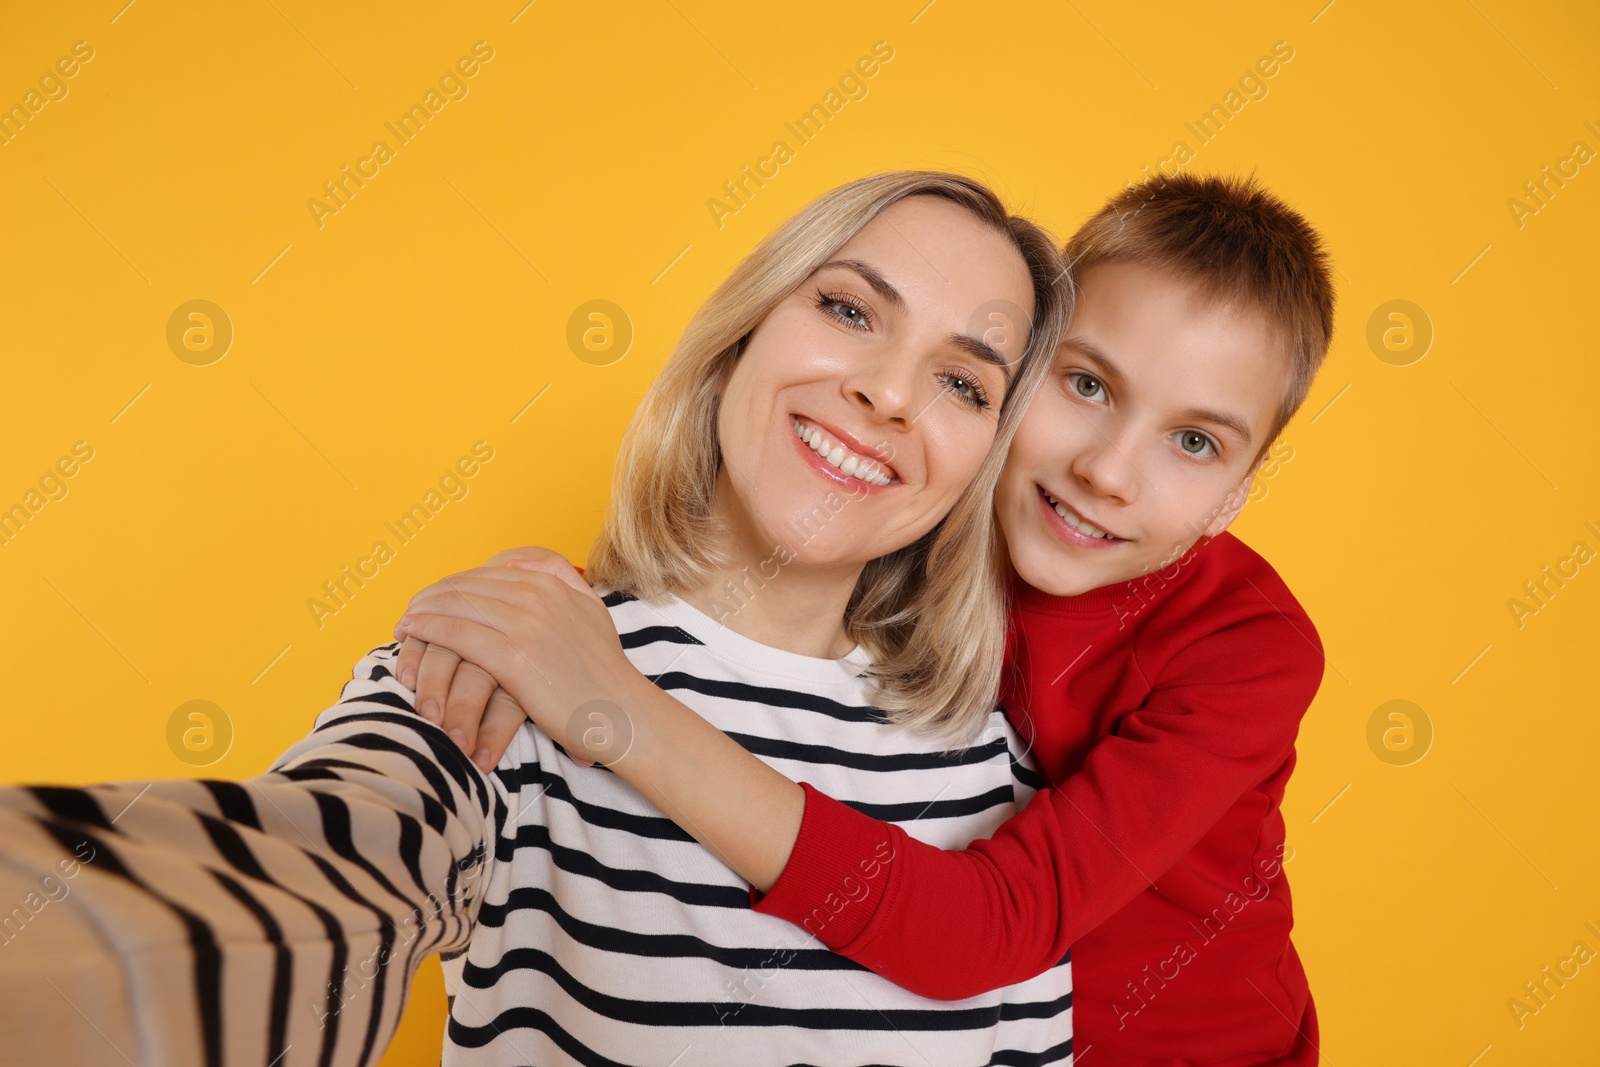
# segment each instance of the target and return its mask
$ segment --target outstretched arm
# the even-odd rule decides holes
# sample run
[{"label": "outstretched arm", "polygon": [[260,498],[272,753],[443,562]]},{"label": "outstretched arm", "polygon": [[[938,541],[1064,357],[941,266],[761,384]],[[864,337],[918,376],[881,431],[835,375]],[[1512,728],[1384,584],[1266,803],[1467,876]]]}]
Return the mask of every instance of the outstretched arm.
[{"label": "outstretched arm", "polygon": [[357,664],[339,702],[319,715],[313,732],[288,750],[267,774],[239,782],[170,780],[73,788],[44,786],[0,788],[0,901],[11,910],[0,918],[0,1024],[7,1062],[156,1063],[167,1065],[363,1065],[376,1062],[395,1030],[415,967],[430,953],[466,946],[504,803],[499,793],[438,728],[412,713],[413,696],[392,673],[398,647],[376,647]]}]

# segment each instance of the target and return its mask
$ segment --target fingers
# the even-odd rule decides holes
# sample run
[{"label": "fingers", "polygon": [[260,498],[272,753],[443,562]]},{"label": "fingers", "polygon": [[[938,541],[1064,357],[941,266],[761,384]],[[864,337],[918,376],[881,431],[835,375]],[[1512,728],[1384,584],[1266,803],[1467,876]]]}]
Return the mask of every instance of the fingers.
[{"label": "fingers", "polygon": [[401,651],[397,662],[398,678],[405,687],[415,690],[417,671],[424,653],[427,648],[427,643],[416,638],[407,636],[402,642]]},{"label": "fingers", "polygon": [[483,667],[493,675],[505,668],[504,657],[516,652],[505,633],[494,626],[457,614],[434,614],[426,610],[420,613],[404,615],[394,628],[396,638],[414,637],[434,646],[438,646]]},{"label": "fingers", "polygon": [[451,684],[461,660],[457,654],[444,646],[436,643],[427,645],[418,665],[416,689],[418,710],[424,717],[436,723],[442,720],[446,698],[451,688]]},{"label": "fingers", "polygon": [[[416,594],[407,609],[407,615],[448,615],[500,630],[514,626],[516,620],[547,607],[558,606],[574,595],[573,582],[596,608],[603,608],[603,602],[564,561],[536,561],[525,564],[464,573]],[[555,568],[557,563],[571,571],[570,576],[557,576],[544,568]]]},{"label": "fingers", "polygon": [[462,661],[457,668],[444,705],[444,716],[441,726],[466,755],[473,756],[477,749],[479,728],[491,695],[497,687],[495,679],[480,667],[470,662]]},{"label": "fingers", "polygon": [[448,593],[474,593],[480,595],[491,595],[502,588],[510,579],[506,567],[483,567],[470,569],[445,576],[421,589],[412,597],[406,610],[410,613],[418,612],[418,603],[428,598]]},{"label": "fingers", "polygon": [[512,559],[535,560],[559,559],[563,557],[551,550],[536,546],[523,546],[504,551],[493,556],[486,562],[485,566],[490,567],[504,566]]},{"label": "fingers", "polygon": [[508,562],[507,566],[516,570],[540,572],[554,576],[571,588],[580,593],[597,600],[601,599],[572,564],[563,557],[556,556],[548,559],[532,560],[515,559]]},{"label": "fingers", "polygon": [[524,710],[503,688],[496,688],[490,697],[477,733],[473,762],[487,773],[499,763],[517,732],[527,720]]}]

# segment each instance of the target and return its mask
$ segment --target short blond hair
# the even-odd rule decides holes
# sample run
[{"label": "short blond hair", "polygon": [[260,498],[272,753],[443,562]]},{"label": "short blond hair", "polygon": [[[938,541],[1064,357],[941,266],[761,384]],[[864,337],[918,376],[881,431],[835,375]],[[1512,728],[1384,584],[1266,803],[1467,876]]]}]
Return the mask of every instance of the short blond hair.
[{"label": "short blond hair", "polygon": [[742,261],[695,313],[631,423],[619,451],[608,515],[589,555],[586,575],[592,583],[654,601],[702,583],[719,563],[712,499],[721,460],[717,429],[720,391],[742,351],[743,340],[770,312],[886,207],[911,195],[937,195],[962,207],[1008,239],[1027,264],[1035,300],[1029,338],[1003,402],[995,440],[979,471],[944,519],[919,540],[866,565],[845,612],[845,629],[871,656],[875,703],[893,721],[951,741],[968,740],[980,731],[996,704],[1005,648],[1007,562],[994,515],[993,494],[1021,413],[1043,379],[1071,308],[1058,246],[1045,230],[1011,213],[987,186],[969,177],[938,171],[898,171],[860,179],[826,192],[784,223]]}]

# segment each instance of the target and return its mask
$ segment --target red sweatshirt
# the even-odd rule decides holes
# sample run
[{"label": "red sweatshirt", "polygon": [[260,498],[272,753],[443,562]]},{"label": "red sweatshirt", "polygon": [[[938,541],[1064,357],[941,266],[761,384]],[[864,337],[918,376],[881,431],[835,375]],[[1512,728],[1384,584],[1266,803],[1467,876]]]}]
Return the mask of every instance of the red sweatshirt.
[{"label": "red sweatshirt", "polygon": [[1290,938],[1293,911],[1283,862],[1291,860],[1279,805],[1293,766],[1298,725],[1320,684],[1325,659],[1310,619],[1269,564],[1230,533],[1202,541],[1167,570],[1064,599],[1017,586],[1003,703],[1052,783],[990,838],[947,853],[805,786],[806,804],[798,841],[779,881],[753,907],[806,927],[834,950],[922,995],[952,1000],[1020,981],[1056,963],[1072,949],[1074,1050],[1091,1067],[1316,1065],[1318,1026],[1305,975]]}]

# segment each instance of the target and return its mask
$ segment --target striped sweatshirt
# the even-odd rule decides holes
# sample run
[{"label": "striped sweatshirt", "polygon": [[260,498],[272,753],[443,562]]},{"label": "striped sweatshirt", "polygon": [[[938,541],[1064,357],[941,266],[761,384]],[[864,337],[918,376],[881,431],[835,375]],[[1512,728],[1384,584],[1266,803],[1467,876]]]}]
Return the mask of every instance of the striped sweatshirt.
[{"label": "striped sweatshirt", "polygon": [[[920,998],[827,949],[815,936],[887,876],[893,852],[863,861],[800,927],[752,910],[750,886],[605,767],[576,765],[557,742],[526,724],[492,775],[481,774],[437,727],[413,713],[414,694],[395,678],[396,643],[363,656],[337,701],[267,774],[241,782],[184,781],[0,790],[0,1054],[9,1062],[247,1065],[370,1064],[379,1057],[399,1020],[411,974],[428,952],[442,953],[450,1008],[442,1062],[477,1065],[1048,1064],[1072,1062],[1070,958],[1017,985],[954,1002]],[[616,593],[605,598],[628,657],[645,675],[781,772],[943,849],[989,835],[1039,788],[1021,743],[997,709],[979,739],[953,749],[891,725],[870,704],[861,649],[837,661],[805,657],[745,639],[679,599],[649,604]]]}]

